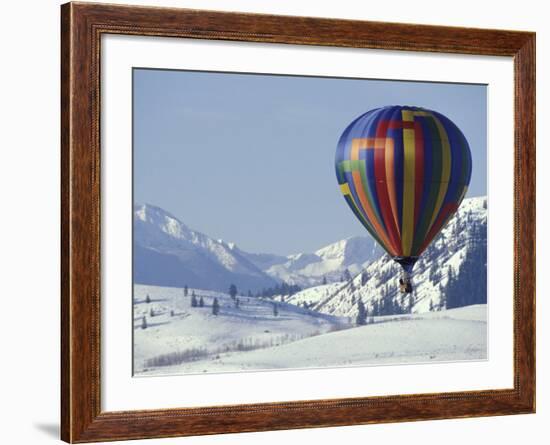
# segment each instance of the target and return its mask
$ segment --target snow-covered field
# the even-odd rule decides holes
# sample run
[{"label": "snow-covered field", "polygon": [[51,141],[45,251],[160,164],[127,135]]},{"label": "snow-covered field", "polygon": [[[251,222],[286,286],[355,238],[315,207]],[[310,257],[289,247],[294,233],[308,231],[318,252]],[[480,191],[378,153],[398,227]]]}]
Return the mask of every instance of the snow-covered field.
[{"label": "snow-covered field", "polygon": [[[478,305],[445,311],[387,317],[374,317],[375,323],[354,328],[345,317],[336,317],[311,311],[289,304],[277,302],[277,316],[272,301],[240,296],[238,308],[228,294],[189,289],[188,296],[184,296],[183,289],[136,285],[134,289],[134,369],[135,375],[153,375],[271,369],[322,367],[472,360],[481,360],[487,357],[486,305]],[[191,307],[191,296],[193,292],[204,300],[205,307]],[[212,312],[213,297],[218,297],[221,312],[216,316]],[[144,315],[148,326],[142,329]],[[151,302],[145,302],[148,294]]]},{"label": "snow-covered field", "polygon": [[[153,367],[155,373],[168,374],[176,372],[168,364],[200,358],[210,359],[221,354],[230,354],[238,351],[246,354],[253,349],[272,347],[305,338],[349,327],[347,319],[318,313],[284,303],[238,296],[239,305],[229,295],[220,292],[189,289],[186,297],[182,288],[134,285],[134,374],[140,374]],[[204,307],[191,307],[191,301],[193,292],[198,302],[202,296]],[[214,298],[218,299],[220,310],[218,315],[213,315],[212,308]],[[143,317],[147,327],[143,329]],[[275,316],[274,305],[277,312]]]}]

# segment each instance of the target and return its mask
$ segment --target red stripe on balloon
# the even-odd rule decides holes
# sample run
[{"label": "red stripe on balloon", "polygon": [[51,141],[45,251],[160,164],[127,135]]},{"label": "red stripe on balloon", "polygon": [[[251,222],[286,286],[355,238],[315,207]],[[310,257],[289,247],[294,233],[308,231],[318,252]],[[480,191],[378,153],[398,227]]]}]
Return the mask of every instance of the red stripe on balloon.
[{"label": "red stripe on balloon", "polygon": [[420,254],[424,251],[434,238],[448,221],[451,216],[457,211],[458,207],[457,203],[449,203],[444,205],[439,214],[433,225],[427,235],[424,241],[418,254]]},{"label": "red stripe on balloon", "polygon": [[[374,155],[374,167],[376,183],[376,191],[380,206],[380,210],[389,239],[398,256],[403,255],[401,241],[394,222],[388,193],[386,173],[385,172],[385,145],[381,144],[380,147],[375,144]],[[387,130],[389,121],[385,120],[380,120],[377,126],[376,137],[379,140],[387,137]]]},{"label": "red stripe on balloon", "polygon": [[416,127],[414,122],[408,121],[395,120],[391,120],[389,121],[382,121],[388,123],[388,129],[415,129]]}]

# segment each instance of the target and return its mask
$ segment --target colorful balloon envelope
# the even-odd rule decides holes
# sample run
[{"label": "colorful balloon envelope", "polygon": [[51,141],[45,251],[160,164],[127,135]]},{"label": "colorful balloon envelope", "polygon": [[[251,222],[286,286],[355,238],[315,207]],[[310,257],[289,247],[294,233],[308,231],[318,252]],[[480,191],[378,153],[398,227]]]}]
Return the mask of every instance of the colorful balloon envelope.
[{"label": "colorful balloon envelope", "polygon": [[458,209],[467,191],[472,171],[472,160],[469,145],[463,133],[451,120],[436,111],[410,106],[387,106],[369,111],[355,119],[344,131],[338,143],[335,161],[338,183],[348,205],[367,230],[392,258],[402,266],[407,276],[411,273],[415,262]]}]

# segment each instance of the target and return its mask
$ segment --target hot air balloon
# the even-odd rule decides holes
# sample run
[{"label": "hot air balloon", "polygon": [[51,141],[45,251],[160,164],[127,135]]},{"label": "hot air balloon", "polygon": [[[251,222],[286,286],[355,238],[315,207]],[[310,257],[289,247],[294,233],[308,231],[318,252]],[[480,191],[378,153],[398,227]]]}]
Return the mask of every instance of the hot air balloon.
[{"label": "hot air balloon", "polygon": [[458,209],[467,191],[471,176],[472,160],[469,145],[463,133],[451,120],[436,111],[410,106],[387,106],[366,112],[350,123],[341,136],[337,146],[335,161],[337,179],[342,193],[351,210],[381,247],[403,268],[400,283],[401,292],[412,293],[411,274],[416,261]]}]

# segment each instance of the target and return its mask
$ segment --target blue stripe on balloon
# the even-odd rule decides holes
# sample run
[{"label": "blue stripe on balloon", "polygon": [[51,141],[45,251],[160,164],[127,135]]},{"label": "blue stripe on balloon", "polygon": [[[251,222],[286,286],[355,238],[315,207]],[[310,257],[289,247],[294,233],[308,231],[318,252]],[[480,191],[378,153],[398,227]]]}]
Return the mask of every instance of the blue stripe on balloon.
[{"label": "blue stripe on balloon", "polygon": [[[403,133],[403,129],[400,128],[390,130],[388,135],[394,139],[394,176],[396,184],[395,186],[396,194],[396,200],[398,215],[399,227],[402,228],[403,214],[403,189],[404,167],[404,156]],[[402,122],[402,118],[401,107],[394,107],[395,109],[392,119]]]},{"label": "blue stripe on balloon", "polygon": [[[424,167],[423,176],[424,184],[421,196],[419,222],[421,219],[426,207],[430,192],[430,187],[434,186],[432,183],[433,155],[433,151],[434,147],[432,141],[434,135],[431,130],[431,126],[427,123],[427,119],[432,119],[432,116],[419,116],[415,119],[420,123],[424,138]],[[415,240],[417,236],[417,229],[415,226]]]}]

